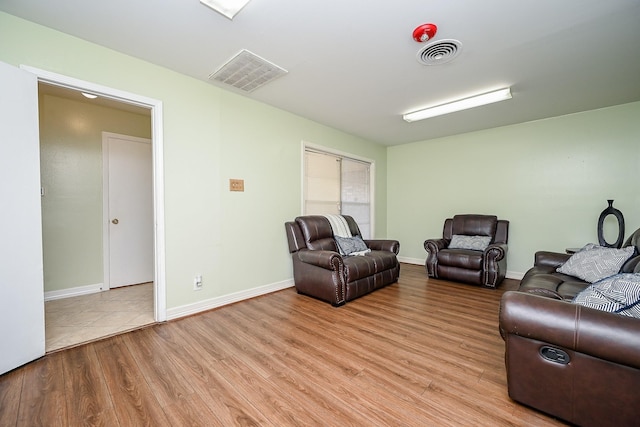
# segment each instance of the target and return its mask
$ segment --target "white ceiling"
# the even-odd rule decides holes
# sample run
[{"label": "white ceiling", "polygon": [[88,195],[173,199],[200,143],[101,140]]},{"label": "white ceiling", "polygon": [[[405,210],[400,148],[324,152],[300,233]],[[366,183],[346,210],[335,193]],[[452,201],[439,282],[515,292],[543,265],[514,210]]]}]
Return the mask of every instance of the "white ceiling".
[{"label": "white ceiling", "polygon": [[[388,2],[369,0],[253,0],[231,21],[201,4],[198,0],[120,0],[98,1],[76,0],[0,0],[1,10],[211,83],[207,76],[244,48],[286,69],[289,73],[246,96],[375,142],[393,145],[545,118],[640,100],[640,0],[457,0],[408,0]],[[405,123],[400,115],[414,109],[507,86],[512,86],[513,99],[491,105],[413,123]],[[411,38],[414,27],[427,22],[435,23],[439,29],[434,39],[454,38],[462,42],[462,52],[453,62],[436,66],[424,66],[415,59],[421,45]]]}]

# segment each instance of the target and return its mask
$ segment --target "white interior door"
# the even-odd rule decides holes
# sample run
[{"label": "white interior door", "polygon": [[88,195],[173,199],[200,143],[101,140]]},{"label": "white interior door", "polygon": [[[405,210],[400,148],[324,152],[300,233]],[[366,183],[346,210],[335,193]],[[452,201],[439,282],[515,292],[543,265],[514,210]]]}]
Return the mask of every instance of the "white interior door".
[{"label": "white interior door", "polygon": [[37,80],[35,75],[0,61],[0,261],[0,375],[45,354],[44,302],[40,188],[39,139]]},{"label": "white interior door", "polygon": [[105,181],[108,186],[107,212],[105,217],[108,234],[107,238],[108,248],[105,252],[109,257],[105,261],[105,270],[110,288],[154,281],[154,241],[152,149],[151,140],[109,133],[103,133],[103,156],[105,160]]}]

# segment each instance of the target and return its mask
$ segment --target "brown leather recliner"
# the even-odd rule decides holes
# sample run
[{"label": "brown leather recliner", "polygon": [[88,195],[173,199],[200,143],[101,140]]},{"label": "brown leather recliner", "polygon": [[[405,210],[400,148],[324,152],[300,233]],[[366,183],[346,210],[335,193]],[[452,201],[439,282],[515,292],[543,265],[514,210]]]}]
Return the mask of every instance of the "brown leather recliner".
[{"label": "brown leather recliner", "polygon": [[[311,296],[338,306],[375,290],[396,282],[399,277],[400,265],[396,256],[399,250],[399,242],[395,240],[363,240],[371,252],[361,256],[342,256],[338,251],[330,223],[325,216],[302,216],[285,224],[289,247],[292,256],[295,287],[299,293]],[[344,215],[353,236],[361,236],[359,228],[353,218]]]},{"label": "brown leather recliner", "polygon": [[[465,215],[456,215],[445,220],[442,239],[429,239],[424,242],[424,247],[428,254],[425,265],[426,270],[429,277],[451,280],[495,288],[505,278],[507,267],[508,234],[509,222],[505,220],[498,220],[497,216],[469,214]],[[463,236],[490,236],[490,244],[483,250],[476,250],[460,248],[453,249],[448,247],[454,235]]]}]

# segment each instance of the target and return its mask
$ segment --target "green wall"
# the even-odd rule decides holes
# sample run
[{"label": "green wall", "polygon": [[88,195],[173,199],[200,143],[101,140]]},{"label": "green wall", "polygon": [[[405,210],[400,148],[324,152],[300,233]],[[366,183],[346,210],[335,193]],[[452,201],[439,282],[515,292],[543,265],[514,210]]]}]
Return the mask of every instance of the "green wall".
[{"label": "green wall", "polygon": [[[457,213],[492,213],[511,221],[509,271],[516,276],[531,266],[536,249],[561,250],[595,240],[598,214],[606,207],[606,199],[612,198],[625,215],[629,232],[640,227],[637,176],[640,164],[640,102],[551,119],[392,147],[381,146],[221,89],[209,84],[0,12],[0,60],[16,66],[23,64],[163,101],[167,303],[169,309],[291,279],[292,275],[283,224],[300,213],[302,140],[373,160],[376,167],[376,236],[401,240],[401,258],[420,263],[425,257],[423,240],[441,235],[443,219]],[[229,178],[245,179],[245,193],[233,193],[228,190]],[[204,290],[196,292],[191,289],[195,274],[203,275]]]},{"label": "green wall", "polygon": [[103,280],[103,232],[102,217],[103,213],[102,152],[102,131],[111,132],[146,138],[151,138],[151,117],[48,95],[41,95],[39,100],[41,181],[46,195],[41,198],[43,233],[44,288],[47,292],[83,286],[101,284]]},{"label": "green wall", "polygon": [[[167,304],[168,309],[292,279],[291,263],[283,223],[300,214],[302,140],[374,160],[376,164],[376,236],[386,237],[386,148],[221,89],[209,84],[0,12],[0,61],[15,65],[23,64],[158,100],[163,101]],[[244,178],[246,191],[242,193],[229,193],[228,178]],[[193,292],[193,278],[197,273],[203,276],[204,290]]]},{"label": "green wall", "polygon": [[[607,207],[606,199],[615,199],[614,206],[623,212],[628,235],[640,226],[640,194],[638,180],[640,165],[640,102],[614,107],[449,137],[392,147],[388,151],[388,235],[401,241],[401,256],[416,261],[424,261],[426,254],[422,244],[426,238],[442,236],[443,219],[458,213],[474,213],[495,214],[510,221],[508,270],[516,277],[532,266],[534,253],[538,250],[562,251],[566,248],[597,241],[597,223],[600,212]],[[609,242],[613,242],[615,219],[608,217],[606,233]]]}]

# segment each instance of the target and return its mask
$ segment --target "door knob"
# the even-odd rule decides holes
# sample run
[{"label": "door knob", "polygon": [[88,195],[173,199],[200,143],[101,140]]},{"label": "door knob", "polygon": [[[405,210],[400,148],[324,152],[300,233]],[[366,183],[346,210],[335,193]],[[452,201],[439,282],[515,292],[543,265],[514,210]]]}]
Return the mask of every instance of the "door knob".
[{"label": "door knob", "polygon": [[112,223],[117,225],[119,222],[120,221],[116,218],[117,219],[114,219],[111,221]]}]

